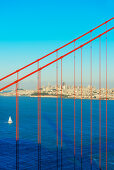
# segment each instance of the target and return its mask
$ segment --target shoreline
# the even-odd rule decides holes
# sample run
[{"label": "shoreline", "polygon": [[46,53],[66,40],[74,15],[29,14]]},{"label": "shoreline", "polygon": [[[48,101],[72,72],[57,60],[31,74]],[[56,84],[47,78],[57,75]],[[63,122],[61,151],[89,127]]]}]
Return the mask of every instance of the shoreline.
[{"label": "shoreline", "polygon": [[[18,96],[21,97],[28,97],[35,98],[39,97],[44,98],[57,98],[57,96],[52,95],[48,95],[34,96],[20,95]],[[16,95],[8,95],[10,96],[6,95],[0,95],[0,96],[5,97],[16,97]],[[74,97],[68,97],[62,96],[63,99],[74,99]],[[91,98],[82,98],[82,100],[91,100]],[[107,99],[108,100],[112,101],[110,100],[112,100],[113,102],[114,98],[107,98]],[[92,100],[99,100],[99,98],[92,98]],[[79,98],[75,97],[75,99],[80,99],[81,101],[81,98],[77,97]],[[106,100],[106,99],[106,98],[102,98],[100,99],[102,100]],[[61,98],[61,96],[58,96],[58,98]]]},{"label": "shoreline", "polygon": [[[57,96],[40,96],[39,97],[46,98],[57,98]],[[74,97],[64,97],[64,96],[61,98],[67,99],[74,99]],[[91,98],[82,98],[82,100],[91,100]],[[99,100],[99,98],[92,98],[92,100]],[[29,97],[33,98],[31,97],[35,98],[33,97],[37,97],[39,96],[28,96]],[[101,100],[106,100],[105,98],[101,98]],[[112,99],[106,99],[108,100],[114,100],[113,97]],[[75,96],[75,99],[80,99],[81,101],[81,98],[76,98]],[[62,97],[58,96],[58,98],[60,98]],[[27,97],[26,95],[25,97]]]}]

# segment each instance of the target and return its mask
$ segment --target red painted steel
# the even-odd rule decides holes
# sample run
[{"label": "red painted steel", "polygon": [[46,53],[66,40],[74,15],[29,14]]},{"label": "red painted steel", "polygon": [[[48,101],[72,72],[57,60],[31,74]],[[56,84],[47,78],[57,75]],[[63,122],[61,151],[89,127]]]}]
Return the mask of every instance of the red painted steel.
[{"label": "red painted steel", "polygon": [[8,85],[7,85],[0,89],[0,91],[1,91],[17,83],[18,82],[19,82],[28,77],[43,69],[54,63],[59,60],[70,54],[79,49],[83,47],[93,41],[102,36],[110,31],[114,29],[114,27],[113,27],[109,29],[101,34],[100,34],[91,40],[90,40],[83,44],[73,50],[69,52],[64,55],[63,55],[57,59],[56,59],[49,63],[45,65],[34,71],[19,79],[13,82]]},{"label": "red painted steel", "polygon": [[39,84],[40,90],[40,108],[39,106],[40,110],[39,108],[40,112],[39,110],[40,116],[40,145],[41,143],[41,70],[39,73],[39,82],[40,86]]},{"label": "red painted steel", "polygon": [[24,69],[32,65],[45,58],[58,51],[63,48],[76,41],[88,34],[97,29],[109,22],[114,19],[114,17],[112,17],[112,18],[103,23],[96,27],[84,34],[75,39],[68,43],[55,50],[44,56],[38,59],[33,62],[32,62],[29,64],[15,71],[10,74],[9,74],[6,76],[0,79],[0,81],[1,81],[17,73],[18,72],[19,72]]},{"label": "red painted steel", "polygon": [[[74,158],[75,156],[75,50],[74,52]],[[74,50],[75,48],[75,41],[74,43]]]},{"label": "red painted steel", "polygon": [[[39,139],[39,71],[38,74],[38,145],[40,140]],[[38,63],[38,70],[39,68],[39,61]]]},{"label": "red painted steel", "polygon": [[[57,152],[57,170],[58,168],[58,61],[56,63],[56,138]],[[58,50],[56,53],[56,58],[58,59]]]},{"label": "red painted steel", "polygon": [[[57,132],[57,139],[56,144],[57,142],[57,149],[58,147],[58,61],[61,60],[61,165],[62,163],[62,117],[62,59],[66,56],[74,52],[74,159],[75,157],[75,100],[76,96],[75,91],[75,51],[79,49],[81,49],[81,165],[82,163],[82,147],[83,143],[82,138],[82,101],[83,97],[82,84],[82,48],[86,45],[90,43],[91,43],[90,54],[90,94],[91,98],[90,109],[91,132],[91,140],[90,138],[91,144],[91,168],[92,166],[92,42],[98,38],[99,38],[99,167],[101,170],[101,35],[102,37],[105,33],[106,35],[106,170],[107,170],[107,33],[112,30],[114,29],[114,27],[111,28],[107,30],[107,23],[112,20],[114,19],[114,17],[109,20],[93,29],[77,38],[61,47],[46,55],[37,60],[6,76],[0,79],[0,81],[1,81],[17,73],[17,80],[0,89],[0,91],[1,91],[15,84],[16,84],[16,141],[20,140],[19,139],[19,116],[18,89],[18,83],[28,77],[38,72],[38,144],[40,144],[40,155],[41,153],[41,70],[56,62],[56,97],[57,95],[56,102],[56,120],[57,126],[56,124],[57,129],[56,134]],[[19,79],[18,76],[19,72],[24,69],[32,65],[37,62],[38,62],[38,69],[34,71]],[[39,61],[56,52],[56,59],[45,65],[39,68]],[[91,40],[90,40],[76,48],[75,49],[75,44],[76,40],[77,40],[88,34],[89,32],[91,35]],[[74,49],[67,53],[63,55],[58,58],[58,51],[63,48],[72,43],[74,42]],[[92,32],[103,25],[106,24],[106,31],[92,39]]]},{"label": "red painted steel", "polygon": [[[107,170],[107,32],[106,34],[106,170]],[[106,24],[106,32],[107,30],[107,22]]]},{"label": "red painted steel", "polygon": [[62,148],[62,58],[61,60],[61,150]]},{"label": "red painted steel", "polygon": [[[91,123],[91,142],[90,140],[91,144],[91,149],[90,147],[91,153],[91,168],[92,166],[92,43],[91,41],[90,55],[90,68],[91,66],[90,71],[90,92],[91,100],[91,104],[90,108],[91,112],[90,115],[91,113],[90,117]],[[91,33],[91,40],[92,38],[92,31]]]},{"label": "red painted steel", "polygon": [[61,170],[62,168],[62,141],[63,143],[62,138],[62,58],[61,61]]},{"label": "red painted steel", "polygon": [[101,36],[99,39],[99,169],[101,169]]},{"label": "red painted steel", "polygon": [[[18,99],[18,81],[16,84],[16,141],[20,140],[19,139],[19,112]],[[17,73],[17,81],[18,79],[18,71]]]},{"label": "red painted steel", "polygon": [[82,158],[82,47],[81,49],[81,160]]},{"label": "red painted steel", "polygon": [[[57,128],[56,126],[57,130],[56,128],[57,133],[56,131],[57,135],[57,149],[58,147],[58,61],[56,63],[56,98],[57,96],[56,101],[56,124]],[[58,59],[58,50],[56,53],[56,58]]]}]

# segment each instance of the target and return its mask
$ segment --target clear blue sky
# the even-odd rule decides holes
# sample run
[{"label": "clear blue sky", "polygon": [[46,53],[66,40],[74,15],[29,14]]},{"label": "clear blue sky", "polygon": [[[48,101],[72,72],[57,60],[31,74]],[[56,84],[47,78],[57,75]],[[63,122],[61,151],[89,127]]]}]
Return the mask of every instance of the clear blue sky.
[{"label": "clear blue sky", "polygon": [[[0,68],[1,76],[6,74],[10,71],[11,72],[20,67],[44,55],[67,42],[75,38],[91,29],[105,21],[113,17],[114,17],[114,0],[68,0],[24,0],[4,0],[0,2]],[[114,33],[113,36],[109,43],[114,45]],[[114,59],[111,60],[114,62]]]}]

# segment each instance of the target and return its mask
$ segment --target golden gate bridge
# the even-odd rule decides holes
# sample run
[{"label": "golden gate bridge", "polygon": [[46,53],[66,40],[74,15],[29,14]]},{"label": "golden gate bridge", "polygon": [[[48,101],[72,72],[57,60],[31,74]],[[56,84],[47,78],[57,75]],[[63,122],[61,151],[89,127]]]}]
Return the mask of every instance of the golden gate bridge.
[{"label": "golden gate bridge", "polygon": [[[63,89],[62,85],[63,79],[62,69],[63,65],[63,59],[67,56],[71,54],[75,55],[74,56],[74,74],[73,72],[74,81],[74,126],[74,170],[76,162],[75,160],[76,154],[76,130],[75,132],[76,126],[76,121],[75,123],[76,115],[75,103],[76,101],[76,90],[75,92],[76,84],[76,76],[75,72],[76,70],[75,66],[76,62],[76,51],[80,49],[81,57],[81,169],[84,169],[83,164],[83,129],[82,118],[83,114],[82,110],[83,106],[82,102],[83,98],[82,96],[83,90],[83,82],[82,84],[83,77],[82,72],[83,68],[82,64],[83,60],[83,48],[88,45],[90,44],[90,97],[90,120],[91,130],[90,135],[91,133],[90,144],[90,166],[92,170],[92,160],[93,162],[92,154],[93,156],[92,147],[92,99],[93,101],[92,94],[92,75],[93,71],[92,66],[92,59],[93,53],[92,49],[93,45],[93,41],[99,39],[99,169],[102,169],[101,162],[101,37],[105,36],[106,40],[106,71],[105,76],[106,74],[106,170],[107,170],[107,56],[108,58],[107,51],[107,39],[108,33],[114,30],[114,27],[107,29],[107,25],[112,21],[113,21],[114,17],[96,27],[91,30],[59,48],[40,58],[21,68],[1,78],[0,77],[0,82],[14,75],[16,75],[16,80],[12,82],[7,85],[0,88],[0,92],[14,85],[16,85],[16,169],[19,169],[19,95],[18,90],[19,82],[20,82],[36,73],[38,73],[37,78],[38,78],[37,82],[37,86],[38,108],[38,118],[37,122],[38,126],[37,133],[38,137],[37,141],[38,145],[38,169],[42,169],[41,160],[41,148],[42,144],[41,135],[41,131],[42,127],[41,122],[41,76],[42,70],[46,69],[46,68],[55,63],[56,65],[56,112],[56,136],[57,158],[57,163],[56,165],[57,169],[60,168],[62,169],[63,155],[62,157],[63,141],[63,126],[62,124],[64,120],[63,119],[62,99],[63,97],[62,93]],[[59,145],[58,140],[58,87],[58,64],[59,60],[61,63],[61,70],[60,68],[61,74],[61,93],[60,97],[61,101],[61,126],[60,124],[61,132],[61,141],[60,145],[61,149],[61,166],[59,168],[58,150]],[[35,64],[37,64],[37,69],[19,78],[19,77],[21,73],[20,72]],[[44,65],[40,66],[40,61],[50,56],[50,58],[52,54],[56,54],[56,59],[51,58],[51,61]],[[66,53],[62,55],[59,55],[59,51],[64,48],[69,46],[71,44],[73,45],[73,49]],[[90,40],[86,41],[82,44],[78,46],[76,46],[79,39],[85,37],[90,34]],[[105,31],[101,33],[96,36],[93,36],[93,31],[97,30],[105,25]]]}]

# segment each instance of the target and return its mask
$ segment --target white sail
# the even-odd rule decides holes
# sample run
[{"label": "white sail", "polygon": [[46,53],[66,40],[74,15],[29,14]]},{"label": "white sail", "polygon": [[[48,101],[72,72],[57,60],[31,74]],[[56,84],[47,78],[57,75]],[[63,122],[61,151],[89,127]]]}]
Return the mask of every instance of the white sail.
[{"label": "white sail", "polygon": [[12,118],[11,120],[11,116],[9,116],[8,124],[9,122],[9,124],[13,123]]}]

